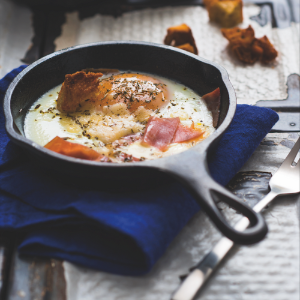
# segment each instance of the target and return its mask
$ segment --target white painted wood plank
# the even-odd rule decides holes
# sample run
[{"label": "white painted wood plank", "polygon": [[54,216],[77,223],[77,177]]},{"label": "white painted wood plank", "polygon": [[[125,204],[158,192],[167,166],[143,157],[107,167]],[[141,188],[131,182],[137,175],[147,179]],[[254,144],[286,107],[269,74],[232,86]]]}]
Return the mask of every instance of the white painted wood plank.
[{"label": "white painted wood plank", "polygon": [[202,7],[191,7],[187,6],[177,7],[168,7],[156,9],[147,9],[125,13],[118,18],[97,14],[92,17],[80,20],[77,12],[68,13],[66,17],[67,21],[62,27],[62,35],[55,40],[56,50],[85,43],[118,40],[128,40],[145,41],[157,43],[162,43],[168,27],[183,23],[188,24],[192,29],[199,51],[200,56],[223,65],[228,72],[236,93],[239,103],[254,104],[259,100],[270,100],[285,99],[287,95],[287,89],[286,84],[288,76],[293,73],[299,73],[299,44],[298,25],[294,24],[289,28],[281,29],[273,28],[269,23],[263,27],[249,17],[259,14],[260,8],[255,5],[244,5],[244,21],[241,27],[246,27],[250,24],[254,29],[257,37],[267,35],[278,51],[279,55],[275,63],[267,65],[259,63],[252,65],[247,65],[238,61],[231,54],[228,48],[228,42],[222,35],[219,27],[208,21],[207,11]]},{"label": "white painted wood plank", "polygon": [[31,40],[33,36],[33,30],[31,24],[31,12],[29,8],[17,4],[12,1],[8,0],[0,0],[0,79],[8,72],[22,64],[23,64],[21,60],[25,55],[27,51],[31,44]]}]

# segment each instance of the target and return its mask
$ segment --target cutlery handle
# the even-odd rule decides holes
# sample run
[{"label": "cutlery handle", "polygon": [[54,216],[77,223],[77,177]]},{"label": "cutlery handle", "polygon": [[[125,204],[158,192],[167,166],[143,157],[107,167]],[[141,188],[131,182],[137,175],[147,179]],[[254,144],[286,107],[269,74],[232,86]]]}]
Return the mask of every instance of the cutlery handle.
[{"label": "cutlery handle", "polygon": [[[172,298],[172,300],[192,300],[195,296],[200,290],[203,285],[207,280],[223,259],[234,245],[232,241],[225,237],[223,237],[205,257],[196,266],[191,269],[191,273],[187,276],[179,288],[175,293]],[[278,194],[271,191],[260,201],[253,207],[254,212],[259,212],[269,204]],[[236,230],[241,231],[246,229],[249,224],[249,220],[244,216],[234,227]]]}]

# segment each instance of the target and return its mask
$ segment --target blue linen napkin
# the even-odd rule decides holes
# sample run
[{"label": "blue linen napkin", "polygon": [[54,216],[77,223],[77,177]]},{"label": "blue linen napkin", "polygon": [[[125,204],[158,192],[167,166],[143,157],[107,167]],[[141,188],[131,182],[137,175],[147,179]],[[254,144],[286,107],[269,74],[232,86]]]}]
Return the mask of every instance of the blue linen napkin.
[{"label": "blue linen napkin", "polygon": [[[200,208],[191,195],[180,185],[171,181],[165,186],[156,186],[148,190],[117,193],[100,191],[95,189],[71,186],[61,182],[43,168],[32,164],[20,148],[11,143],[5,131],[2,104],[4,94],[9,84],[18,73],[27,66],[21,66],[9,73],[0,82],[0,224],[0,231],[22,232],[23,238],[18,250],[22,254],[63,259],[81,265],[95,269],[123,275],[142,275],[148,272],[163,253],[174,238],[190,219]],[[278,115],[270,109],[238,104],[236,113],[230,126],[209,158],[210,171],[215,180],[224,185],[229,181],[248,159],[264,137],[278,120]]]}]

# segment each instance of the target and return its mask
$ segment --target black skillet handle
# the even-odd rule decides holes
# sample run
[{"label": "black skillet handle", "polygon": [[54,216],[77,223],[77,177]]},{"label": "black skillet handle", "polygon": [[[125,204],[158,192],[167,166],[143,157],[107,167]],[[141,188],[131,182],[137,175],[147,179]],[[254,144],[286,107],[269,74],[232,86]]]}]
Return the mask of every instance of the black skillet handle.
[{"label": "black skillet handle", "polygon": [[[166,168],[169,172],[183,183],[192,193],[195,199],[217,227],[224,235],[235,243],[245,245],[256,243],[260,241],[266,236],[268,229],[264,219],[261,214],[257,213],[233,194],[212,179],[208,171],[206,164],[206,154],[194,151],[189,151],[181,154],[182,159],[181,162],[172,163]],[[239,212],[249,219],[250,223],[249,227],[243,231],[239,231],[229,224],[216,205],[216,202],[222,201]]]},{"label": "black skillet handle", "polygon": [[[210,179],[206,186],[202,188],[199,192],[205,200],[201,202],[202,206],[210,217],[214,222],[216,226],[226,237],[230,239],[234,242],[238,244],[247,245],[259,242],[265,237],[268,231],[268,228],[261,214],[254,212],[248,205],[243,202],[233,194],[210,178]],[[249,227],[243,231],[239,231],[229,224],[220,211],[216,205],[216,202],[223,202],[227,204],[231,207],[245,216],[249,219],[250,223]]]}]

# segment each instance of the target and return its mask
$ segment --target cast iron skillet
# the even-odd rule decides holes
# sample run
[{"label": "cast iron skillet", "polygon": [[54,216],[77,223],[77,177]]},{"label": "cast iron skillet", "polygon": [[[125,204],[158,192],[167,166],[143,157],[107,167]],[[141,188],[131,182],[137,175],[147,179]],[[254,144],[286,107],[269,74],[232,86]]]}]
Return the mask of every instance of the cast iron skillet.
[{"label": "cast iron skillet", "polygon": [[[235,93],[224,68],[214,63],[190,53],[169,46],[140,42],[125,42],[113,42],[95,43],[73,47],[53,53],[37,61],[29,66],[18,75],[7,90],[4,102],[4,111],[6,119],[6,130],[12,141],[25,148],[39,161],[51,168],[70,174],[79,174],[88,181],[91,178],[97,178],[99,183],[120,182],[131,184],[136,182],[147,181],[152,183],[163,174],[171,174],[186,186],[222,233],[230,239],[239,244],[251,244],[259,241],[264,238],[267,232],[267,227],[262,217],[213,180],[209,173],[206,160],[208,151],[213,147],[229,125],[234,115],[236,107],[236,100]],[[164,158],[148,161],[119,164],[115,163],[101,163],[67,157],[48,150],[25,138],[23,128],[26,113],[32,104],[43,94],[55,86],[62,83],[66,75],[86,68],[106,68],[135,71],[155,74],[172,79],[185,85],[201,95],[208,93],[219,87],[221,92],[221,104],[219,124],[217,130],[207,139],[188,150],[184,152]],[[214,203],[219,200],[223,201],[249,218],[251,226],[243,232],[237,231],[229,225]]]}]

